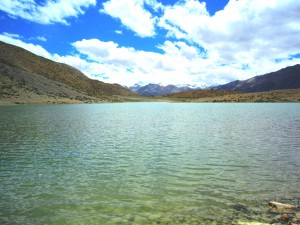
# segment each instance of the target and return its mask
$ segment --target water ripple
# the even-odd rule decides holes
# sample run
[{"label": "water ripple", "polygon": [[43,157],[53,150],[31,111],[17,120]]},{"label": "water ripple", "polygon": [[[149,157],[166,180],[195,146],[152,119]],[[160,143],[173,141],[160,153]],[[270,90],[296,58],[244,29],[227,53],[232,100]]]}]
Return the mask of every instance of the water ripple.
[{"label": "water ripple", "polygon": [[198,224],[206,224],[217,223],[230,224],[240,218],[258,220],[268,222],[269,217],[265,208],[266,202],[272,199],[280,199],[288,195],[292,198],[299,197],[300,143],[299,104],[200,104],[136,103],[131,104],[74,105],[54,106],[19,106],[1,107],[0,120],[0,177],[1,181],[0,208],[0,224],[7,224]]}]

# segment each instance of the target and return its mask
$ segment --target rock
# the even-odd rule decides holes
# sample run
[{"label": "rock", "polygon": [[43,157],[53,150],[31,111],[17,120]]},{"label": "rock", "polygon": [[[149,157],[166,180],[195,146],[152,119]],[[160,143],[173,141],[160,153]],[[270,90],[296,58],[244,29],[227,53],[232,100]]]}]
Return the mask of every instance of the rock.
[{"label": "rock", "polygon": [[288,220],[289,219],[289,215],[287,214],[283,214],[282,217],[284,220]]},{"label": "rock", "polygon": [[268,204],[271,209],[276,210],[282,211],[285,210],[291,210],[296,208],[296,206],[290,204],[286,204],[274,201],[270,201],[269,204]]}]

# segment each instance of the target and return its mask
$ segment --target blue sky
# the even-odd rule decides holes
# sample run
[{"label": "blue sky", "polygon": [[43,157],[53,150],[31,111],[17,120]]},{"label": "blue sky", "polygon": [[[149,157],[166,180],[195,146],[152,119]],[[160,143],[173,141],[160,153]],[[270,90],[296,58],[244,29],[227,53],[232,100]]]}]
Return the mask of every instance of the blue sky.
[{"label": "blue sky", "polygon": [[136,83],[191,84],[206,86],[225,83],[238,79],[243,80],[253,76],[275,71],[284,67],[300,63],[300,0],[270,0],[266,1],[256,0],[127,0],[56,0],[52,1],[44,0],[1,0],[0,5],[0,40],[22,47],[34,53],[53,60],[71,65],[79,69],[91,78],[111,83],[117,83],[129,86]]}]

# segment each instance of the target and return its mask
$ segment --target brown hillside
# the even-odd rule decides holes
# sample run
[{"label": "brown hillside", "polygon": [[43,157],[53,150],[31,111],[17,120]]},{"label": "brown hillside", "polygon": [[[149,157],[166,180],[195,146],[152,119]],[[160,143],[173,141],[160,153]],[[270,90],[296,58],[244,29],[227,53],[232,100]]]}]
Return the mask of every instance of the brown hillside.
[{"label": "brown hillside", "polygon": [[28,73],[37,74],[45,77],[56,82],[58,82],[76,89],[77,91],[82,92],[88,95],[96,97],[102,97],[115,95],[120,96],[136,96],[137,94],[117,84],[109,84],[99,81],[90,79],[78,70],[68,65],[60,63],[55,62],[45,58],[38,56],[26,50],[0,41],[0,63],[1,63],[24,70]]}]

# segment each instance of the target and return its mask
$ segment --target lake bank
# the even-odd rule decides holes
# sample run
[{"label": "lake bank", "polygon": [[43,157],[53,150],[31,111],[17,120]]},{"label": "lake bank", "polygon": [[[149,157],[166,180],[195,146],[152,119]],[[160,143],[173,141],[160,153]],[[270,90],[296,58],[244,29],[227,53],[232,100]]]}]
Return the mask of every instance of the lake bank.
[{"label": "lake bank", "polygon": [[53,97],[37,95],[33,96],[21,95],[8,97],[4,98],[0,98],[0,105],[15,104],[87,104],[98,103],[121,102],[300,102],[300,89],[290,89],[286,90],[277,90],[268,92],[246,93],[231,94],[227,95],[211,97],[200,97],[202,98],[188,96],[182,97],[176,95],[164,96],[138,96],[132,97],[116,96],[112,96],[110,100],[99,99],[94,97],[87,98],[53,98]]}]

